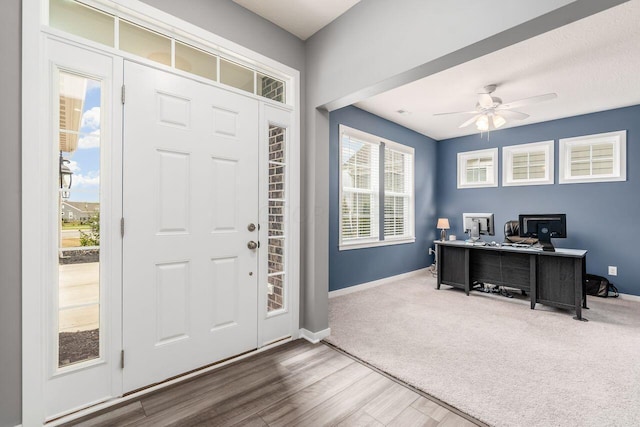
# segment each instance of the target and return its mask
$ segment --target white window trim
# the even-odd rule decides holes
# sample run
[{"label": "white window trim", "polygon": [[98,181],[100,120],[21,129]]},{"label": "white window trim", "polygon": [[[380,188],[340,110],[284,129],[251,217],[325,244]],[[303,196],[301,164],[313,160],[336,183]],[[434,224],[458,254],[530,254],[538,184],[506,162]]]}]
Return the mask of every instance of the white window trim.
[{"label": "white window trim", "polygon": [[[542,185],[547,185],[554,184],[554,140],[508,146],[503,147],[502,161],[503,163],[502,186],[519,186]],[[515,154],[528,153],[534,151],[538,151],[542,148],[545,153],[545,177],[537,179],[533,178],[518,180],[514,180],[513,175],[513,158]]]},{"label": "white window trim", "polygon": [[[498,187],[498,148],[488,149],[463,152],[457,153],[457,189],[475,188]],[[466,183],[466,160],[473,158],[481,157],[483,156],[491,156],[493,165],[493,174],[487,176],[487,178],[491,177],[491,179],[485,182],[475,183]]]},{"label": "white window trim", "polygon": [[[363,131],[340,124],[339,127],[339,146],[338,153],[339,175],[339,199],[338,203],[339,215],[338,223],[339,243],[339,251],[413,243],[415,242],[415,152],[414,148],[380,137],[373,135]],[[376,224],[377,228],[376,233],[376,237],[356,239],[344,242],[342,234],[342,214],[341,203],[343,195],[342,174],[342,141],[344,132],[355,138],[377,145],[378,147],[382,144],[394,150],[412,155],[412,188],[410,202],[409,227],[411,234],[410,236],[392,237],[386,237],[379,232],[380,225],[380,221],[384,221],[383,217],[377,219]],[[379,183],[379,194],[384,195],[384,180]],[[383,201],[378,196],[378,207]],[[380,159],[379,165],[383,164],[383,159]]]},{"label": "white window trim", "polygon": [[[627,167],[626,150],[627,145],[626,130],[611,132],[568,138],[559,139],[559,184],[585,183],[626,181],[626,171]],[[570,151],[572,147],[580,145],[591,145],[606,142],[611,142],[612,137],[614,148],[614,173],[610,175],[570,177],[571,166],[570,164],[571,160]]]}]

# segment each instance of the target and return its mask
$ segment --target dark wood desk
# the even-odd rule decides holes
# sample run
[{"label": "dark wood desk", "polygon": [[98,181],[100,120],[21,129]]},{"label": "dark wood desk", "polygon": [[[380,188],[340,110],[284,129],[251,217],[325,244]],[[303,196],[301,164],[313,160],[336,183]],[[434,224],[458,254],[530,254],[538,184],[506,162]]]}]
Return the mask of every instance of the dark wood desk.
[{"label": "dark wood desk", "polygon": [[537,303],[575,310],[577,320],[587,320],[582,318],[582,308],[587,308],[584,278],[586,271],[586,250],[564,249],[556,248],[556,252],[546,252],[538,249],[503,246],[475,245],[461,241],[435,241],[438,278],[437,289],[443,284],[463,289],[468,295],[474,282],[488,283],[520,289],[529,293],[531,300],[531,310]]}]

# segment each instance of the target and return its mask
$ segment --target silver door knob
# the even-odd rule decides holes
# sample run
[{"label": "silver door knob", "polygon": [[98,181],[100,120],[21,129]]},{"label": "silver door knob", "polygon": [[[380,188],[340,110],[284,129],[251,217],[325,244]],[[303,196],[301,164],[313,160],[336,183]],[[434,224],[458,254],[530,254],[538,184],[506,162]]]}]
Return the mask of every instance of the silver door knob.
[{"label": "silver door knob", "polygon": [[252,223],[250,223],[247,227],[248,231],[251,231],[249,232],[255,231],[256,227],[256,225]]},{"label": "silver door knob", "polygon": [[247,243],[247,247],[252,250],[254,250],[258,248],[258,244],[254,241],[250,241]]}]

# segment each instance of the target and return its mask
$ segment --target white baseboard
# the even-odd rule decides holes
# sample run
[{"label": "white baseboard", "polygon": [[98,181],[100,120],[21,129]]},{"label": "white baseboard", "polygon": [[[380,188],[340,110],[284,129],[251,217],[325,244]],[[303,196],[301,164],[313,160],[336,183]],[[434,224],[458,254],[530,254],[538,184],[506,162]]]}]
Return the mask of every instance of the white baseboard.
[{"label": "white baseboard", "polygon": [[426,273],[429,267],[420,269],[401,274],[380,279],[374,281],[368,282],[329,292],[329,298],[332,298],[356,292],[375,287],[392,282],[398,280],[421,275]]},{"label": "white baseboard", "polygon": [[634,295],[629,294],[619,293],[619,298],[621,299],[633,301],[640,302],[640,296]]},{"label": "white baseboard", "polygon": [[330,328],[317,332],[311,332],[306,329],[302,328],[300,331],[300,337],[314,344],[319,342],[331,334]]}]

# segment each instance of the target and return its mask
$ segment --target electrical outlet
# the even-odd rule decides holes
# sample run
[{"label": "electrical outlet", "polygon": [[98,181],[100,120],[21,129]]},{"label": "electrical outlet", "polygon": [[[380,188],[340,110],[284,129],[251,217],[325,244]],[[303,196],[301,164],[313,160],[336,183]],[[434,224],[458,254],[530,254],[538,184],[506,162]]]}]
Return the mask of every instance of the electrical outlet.
[{"label": "electrical outlet", "polygon": [[613,276],[617,276],[617,266],[608,266],[608,275]]}]

